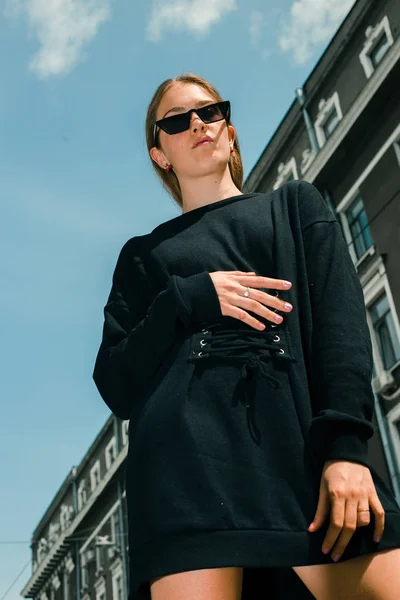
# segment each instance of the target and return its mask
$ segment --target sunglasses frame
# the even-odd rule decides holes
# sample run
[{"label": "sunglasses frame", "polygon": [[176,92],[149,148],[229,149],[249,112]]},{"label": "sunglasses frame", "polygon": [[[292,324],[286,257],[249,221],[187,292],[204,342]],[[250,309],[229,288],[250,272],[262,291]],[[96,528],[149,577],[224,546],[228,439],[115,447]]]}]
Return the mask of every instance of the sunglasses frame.
[{"label": "sunglasses frame", "polygon": [[[163,122],[178,116],[182,118],[187,121],[187,127],[178,133],[188,130],[190,127],[191,115],[194,111],[202,121],[207,124],[217,122],[224,120],[228,123],[230,116],[230,101],[219,101],[198,108],[194,108],[184,113],[179,113],[179,115],[171,115],[170,117],[166,117],[155,122],[154,127],[153,135],[154,141],[154,145],[157,146],[157,128],[161,129],[169,135],[174,135],[176,134],[171,134],[165,131],[162,126]],[[224,113],[225,111],[225,116],[223,116],[219,119],[212,121],[207,122],[202,119],[201,115],[203,110],[207,109],[211,106],[218,106],[216,105],[223,106],[220,112]]]}]

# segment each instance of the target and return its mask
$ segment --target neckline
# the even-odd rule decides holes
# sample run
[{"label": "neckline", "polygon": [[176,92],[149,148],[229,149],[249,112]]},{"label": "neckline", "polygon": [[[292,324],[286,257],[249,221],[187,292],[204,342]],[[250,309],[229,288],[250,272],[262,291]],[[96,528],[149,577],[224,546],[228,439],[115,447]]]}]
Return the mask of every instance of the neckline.
[{"label": "neckline", "polygon": [[248,198],[263,195],[259,192],[249,192],[247,193],[240,194],[232,196],[219,200],[197,207],[170,219],[162,223],[155,228],[153,232],[164,226],[171,225],[175,223],[181,223],[187,219],[194,218],[203,213],[211,211],[231,203]]}]

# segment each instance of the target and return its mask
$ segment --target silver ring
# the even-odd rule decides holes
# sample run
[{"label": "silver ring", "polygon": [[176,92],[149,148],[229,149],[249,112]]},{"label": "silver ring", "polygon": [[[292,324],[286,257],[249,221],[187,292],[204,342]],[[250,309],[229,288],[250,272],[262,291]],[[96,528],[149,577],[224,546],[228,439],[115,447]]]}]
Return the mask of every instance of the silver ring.
[{"label": "silver ring", "polygon": [[243,297],[249,297],[250,293],[250,288],[248,287],[246,287],[245,291],[243,295],[245,296]]}]

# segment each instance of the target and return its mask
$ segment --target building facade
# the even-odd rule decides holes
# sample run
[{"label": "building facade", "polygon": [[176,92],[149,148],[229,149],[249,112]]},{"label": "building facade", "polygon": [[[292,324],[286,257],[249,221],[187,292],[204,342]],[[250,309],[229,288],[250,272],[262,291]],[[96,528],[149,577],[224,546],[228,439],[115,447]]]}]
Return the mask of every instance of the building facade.
[{"label": "building facade", "polygon": [[110,416],[78,467],[74,467],[66,478],[33,534],[32,541],[32,575],[21,593],[23,597],[39,600],[126,600],[128,587],[127,548],[127,518],[124,482],[124,468],[128,445],[128,422]]},{"label": "building facade", "polygon": [[[377,433],[371,440],[369,447],[371,463],[392,490],[400,504],[400,282],[399,273],[400,251],[400,112],[399,91],[400,71],[400,4],[395,0],[358,0],[301,89],[296,90],[292,104],[245,182],[245,191],[265,192],[274,190],[290,179],[305,179],[317,187],[340,223],[363,288],[374,356],[373,387],[376,401],[375,422]],[[128,580],[127,557],[127,521],[124,482],[124,466],[128,443],[128,423],[110,416],[78,467],[72,469],[38,525],[32,537],[32,574],[21,595],[36,600],[127,600]]]},{"label": "building facade", "polygon": [[291,179],[303,179],[315,185],[340,223],[363,288],[374,356],[373,388],[375,393],[375,426],[379,434],[371,439],[369,448],[371,463],[389,485],[400,504],[400,325],[399,321],[400,291],[399,263],[400,259],[400,44],[400,4],[395,0],[382,0],[375,2],[360,0],[354,6],[303,86],[295,91],[292,104],[245,182],[245,192],[270,192]]}]

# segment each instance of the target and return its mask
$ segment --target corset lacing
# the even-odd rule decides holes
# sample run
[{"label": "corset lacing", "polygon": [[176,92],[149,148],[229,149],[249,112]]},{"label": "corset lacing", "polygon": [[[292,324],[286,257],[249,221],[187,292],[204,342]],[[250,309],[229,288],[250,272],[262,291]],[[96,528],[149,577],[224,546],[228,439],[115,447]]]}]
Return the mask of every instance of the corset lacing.
[{"label": "corset lacing", "polygon": [[[192,351],[198,361],[211,356],[230,363],[238,362],[243,364],[239,380],[238,386],[244,387],[244,394],[234,394],[246,408],[247,421],[250,434],[253,440],[259,445],[261,440],[260,433],[255,422],[255,401],[259,374],[262,373],[262,382],[267,382],[270,387],[276,390],[280,387],[280,381],[266,370],[266,361],[270,361],[271,357],[285,355],[285,350],[278,345],[282,337],[276,332],[269,330],[259,331],[252,329],[221,330],[217,324],[206,324],[206,326],[200,333],[201,338],[198,342],[197,350]],[[237,350],[246,350],[247,352],[242,354]],[[233,406],[238,405],[236,400]],[[261,352],[254,353],[253,350]]]}]

